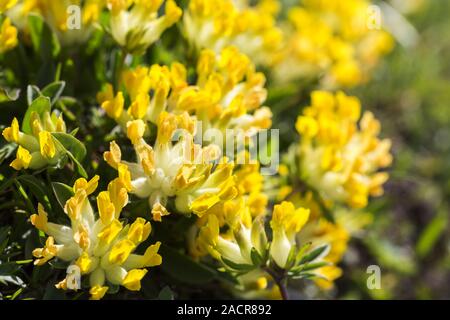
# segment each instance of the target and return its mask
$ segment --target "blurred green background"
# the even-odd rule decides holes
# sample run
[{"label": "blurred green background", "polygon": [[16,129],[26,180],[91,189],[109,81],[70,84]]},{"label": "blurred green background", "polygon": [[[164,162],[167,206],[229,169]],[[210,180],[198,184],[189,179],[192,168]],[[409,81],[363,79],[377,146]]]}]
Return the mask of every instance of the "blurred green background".
[{"label": "blurred green background", "polygon": [[[384,136],[392,138],[395,163],[391,170],[391,178],[385,189],[385,196],[372,202],[371,208],[376,217],[367,237],[352,240],[352,246],[344,260],[344,277],[337,281],[338,298],[420,299],[450,299],[450,242],[449,221],[450,195],[450,58],[450,1],[429,0],[425,2],[422,8],[407,16],[408,21],[413,25],[419,36],[416,46],[406,47],[399,45],[378,68],[371,82],[354,91],[365,107],[374,112],[381,121]],[[374,263],[381,267],[382,281],[381,290],[368,290],[366,284],[366,266]]]}]

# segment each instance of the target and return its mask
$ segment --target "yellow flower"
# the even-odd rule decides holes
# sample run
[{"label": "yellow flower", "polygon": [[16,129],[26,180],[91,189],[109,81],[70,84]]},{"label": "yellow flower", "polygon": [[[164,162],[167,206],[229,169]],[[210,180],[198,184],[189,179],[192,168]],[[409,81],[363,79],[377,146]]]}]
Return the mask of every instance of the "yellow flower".
[{"label": "yellow flower", "polygon": [[281,268],[285,268],[286,266],[291,249],[295,244],[295,236],[303,227],[308,220],[310,212],[308,209],[300,208],[296,209],[292,203],[284,201],[282,203],[274,206],[272,219],[270,224],[273,232],[273,238],[270,250],[270,254],[275,263]]},{"label": "yellow flower", "polygon": [[16,170],[27,169],[31,163],[32,157],[28,150],[24,148],[21,146],[19,146],[16,155],[16,159],[9,165],[12,167]]},{"label": "yellow flower", "polygon": [[171,0],[165,1],[165,8],[163,16],[158,14],[162,1],[154,1],[132,0],[128,1],[118,0],[107,0],[107,6],[111,12],[110,25],[112,35],[118,44],[132,54],[141,54],[152,44],[159,39],[162,33],[168,28],[178,21],[182,14],[182,10],[176,5],[175,1]]},{"label": "yellow flower", "polygon": [[[233,165],[229,163],[222,163],[214,167],[212,161],[219,160],[216,146],[201,147],[193,142],[193,137],[189,130],[194,130],[191,121],[186,112],[178,116],[172,114],[162,113],[159,119],[156,141],[152,147],[143,138],[145,130],[145,123],[141,120],[135,120],[127,123],[127,134],[133,144],[136,154],[136,163],[121,160],[121,152],[119,147],[115,142],[111,142],[110,151],[106,152],[104,157],[111,166],[118,170],[119,175],[127,190],[141,198],[148,198],[152,214],[155,221],[161,221],[162,217],[169,214],[165,206],[170,198],[174,199],[176,208],[179,212],[187,214],[192,212],[200,216],[204,215],[212,206],[237,196],[237,190],[232,174]],[[178,141],[172,142],[171,138],[177,129],[183,129],[183,134]]]},{"label": "yellow flower", "polygon": [[101,106],[105,111],[107,115],[114,119],[119,119],[122,114],[124,107],[124,99],[123,94],[122,92],[118,92],[116,96],[109,100],[104,101]]},{"label": "yellow flower", "polygon": [[[186,67],[180,63],[174,62],[170,67],[157,65],[153,65],[149,68],[140,66],[135,69],[124,71],[122,78],[122,83],[126,91],[119,91],[116,96],[111,85],[107,85],[104,90],[98,94],[97,99],[109,117],[113,118],[126,131],[128,122],[135,120],[164,125],[165,129],[159,134],[159,139],[163,141],[162,132],[173,133],[169,128],[177,126],[192,133],[195,131],[194,120],[201,121],[203,127],[195,133],[201,137],[205,135],[208,139],[215,140],[208,135],[208,129],[217,130],[224,135],[223,142],[231,140],[233,134],[236,140],[250,137],[254,135],[260,130],[270,128],[272,115],[269,108],[262,106],[268,93],[264,87],[265,79],[263,74],[255,71],[255,67],[247,56],[241,53],[234,47],[226,47],[217,54],[210,50],[202,50],[197,64],[197,81],[193,84],[188,83]],[[124,113],[124,94],[130,96],[131,104]],[[170,120],[162,121],[161,116],[168,120],[167,113],[171,113]],[[177,116],[176,121],[173,115]]]},{"label": "yellow flower", "polygon": [[132,291],[138,291],[142,288],[140,282],[145,275],[148,271],[145,269],[133,269],[128,272],[124,280],[123,281],[123,286]]},{"label": "yellow flower", "polygon": [[108,288],[109,287],[96,285],[92,287],[91,288],[89,292],[91,295],[90,299],[93,300],[101,300],[104,296],[108,290]]},{"label": "yellow flower", "polygon": [[388,139],[380,140],[378,136],[380,131],[380,125],[371,112],[365,112],[360,119],[361,109],[359,100],[355,97],[347,96],[340,91],[335,95],[328,92],[316,91],[311,94],[311,106],[305,108],[302,115],[297,120],[296,128],[302,137],[298,149],[300,162],[299,164],[301,179],[316,190],[326,200],[347,204],[352,207],[361,208],[367,206],[368,196],[379,196],[383,193],[382,185],[388,180],[388,174],[379,170],[390,165],[392,157],[389,151],[391,143]]},{"label": "yellow flower", "polygon": [[[8,15],[26,32],[28,32],[27,17],[29,13],[40,15],[56,34],[63,45],[69,46],[84,42],[88,40],[94,28],[94,23],[98,21],[102,9],[104,5],[103,1],[93,0],[61,0],[57,1],[51,0],[23,0],[18,2],[15,6],[9,6]],[[75,11],[78,7],[80,9],[79,13]]]},{"label": "yellow flower", "polygon": [[30,168],[31,169],[40,169],[48,165],[55,165],[66,153],[58,147],[52,134],[54,132],[65,132],[67,128],[61,114],[58,116],[55,111],[51,114],[45,111],[40,117],[37,113],[33,112],[30,118],[29,123],[32,133],[25,133],[20,130],[18,121],[15,117],[12,121],[11,126],[4,129],[2,133],[3,137],[9,142],[15,143],[19,145],[16,158],[11,164],[14,169],[18,170]]},{"label": "yellow flower", "polygon": [[47,131],[43,131],[39,132],[39,139],[40,151],[42,155],[46,158],[50,159],[54,157],[56,152],[56,150],[51,133]]},{"label": "yellow flower", "polygon": [[273,54],[280,48],[282,41],[282,34],[280,29],[275,26],[275,15],[278,10],[278,5],[277,1],[269,0],[261,1],[256,5],[251,5],[249,1],[215,0],[190,0],[188,10],[184,13],[183,26],[189,40],[197,50],[208,48],[218,53],[225,47],[232,45],[238,47],[241,51],[250,56],[256,63],[270,65]]},{"label": "yellow flower", "polygon": [[11,8],[16,4],[18,0],[2,0],[0,3],[0,13],[2,13],[7,10]]},{"label": "yellow flower", "polygon": [[391,50],[393,45],[392,37],[382,29],[368,29],[367,24],[367,11],[372,2],[365,0],[351,0],[343,2],[338,0],[330,0],[325,3],[321,0],[302,1],[301,5],[290,8],[288,12],[288,24],[290,28],[286,28],[286,42],[283,48],[277,53],[274,65],[275,77],[278,82],[287,82],[297,78],[319,78],[322,85],[328,88],[345,87],[352,87],[367,81],[373,68],[377,65],[380,58]]},{"label": "yellow flower", "polygon": [[[38,205],[38,214],[31,217],[31,222],[40,230],[49,235],[44,248],[39,248],[33,251],[33,255],[37,258],[35,265],[41,265],[55,257],[70,263],[69,268],[74,265],[78,267],[83,276],[89,276],[91,299],[100,300],[107,291],[110,285],[121,285],[130,290],[140,290],[140,281],[147,271],[145,268],[161,265],[162,259],[158,252],[161,243],[158,242],[148,247],[144,255],[138,255],[133,253],[137,246],[149,237],[151,230],[150,223],[139,217],[133,224],[123,226],[119,220],[121,211],[125,204],[123,194],[126,190],[121,178],[117,178],[108,184],[108,191],[101,192],[97,199],[99,210],[99,219],[95,214],[87,196],[96,190],[98,183],[98,175],[89,181],[82,178],[76,181],[73,188],[75,194],[66,202],[65,211],[70,219],[70,226],[56,224],[47,221],[47,215],[42,205]],[[58,284],[56,288],[67,289],[67,279]]]},{"label": "yellow flower", "polygon": [[16,47],[18,43],[17,34],[17,30],[13,25],[12,27],[11,21],[9,18],[5,18],[0,28],[0,54],[2,54]]}]

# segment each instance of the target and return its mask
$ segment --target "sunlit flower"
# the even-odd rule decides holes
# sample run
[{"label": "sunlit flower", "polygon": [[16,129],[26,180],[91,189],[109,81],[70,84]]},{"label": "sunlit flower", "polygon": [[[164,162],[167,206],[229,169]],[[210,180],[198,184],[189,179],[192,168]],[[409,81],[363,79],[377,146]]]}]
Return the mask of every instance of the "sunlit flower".
[{"label": "sunlit flower", "polygon": [[59,146],[56,139],[51,133],[66,133],[66,125],[61,114],[45,112],[40,116],[34,111],[29,118],[30,133],[20,131],[18,119],[14,118],[10,127],[5,128],[2,133],[4,138],[9,142],[15,143],[19,145],[17,152],[16,159],[10,164],[15,170],[28,169],[39,169],[49,165],[56,165],[65,154],[64,149]]},{"label": "sunlit flower", "polygon": [[361,109],[359,100],[355,97],[347,96],[340,91],[336,94],[320,91],[312,92],[311,106],[305,108],[302,115],[298,117],[296,127],[301,136],[300,145],[298,151],[300,175],[301,180],[316,190],[324,199],[340,203],[345,203],[352,207],[361,208],[367,206],[368,196],[380,196],[383,192],[382,185],[388,180],[388,173],[378,171],[390,165],[392,158],[390,152],[391,142],[387,139],[380,140],[378,136],[380,132],[380,123],[376,120],[371,112],[365,112],[360,119]]},{"label": "sunlit flower", "polygon": [[[227,130],[233,134],[241,132],[241,136],[248,137],[253,135],[260,130],[270,128],[272,112],[266,107],[261,107],[266,98],[265,79],[264,75],[256,71],[249,58],[233,47],[227,47],[218,55],[209,50],[202,50],[197,65],[197,81],[193,84],[188,84],[186,67],[179,63],[173,63],[170,68],[166,66],[154,65],[149,68],[140,66],[133,70],[126,70],[123,76],[123,86],[125,91],[114,92],[113,88],[110,84],[105,87],[104,91],[98,94],[98,100],[108,116],[114,119],[126,130],[127,121],[139,119],[156,124],[161,113],[165,111],[178,115],[188,112],[201,126],[197,134],[202,135],[210,129],[216,129],[226,140]],[[131,103],[129,107],[125,107],[125,96],[129,97]]]},{"label": "sunlit flower", "polygon": [[[127,186],[120,177],[109,183],[107,191],[102,191],[97,198],[98,216],[94,211],[88,198],[97,188],[99,177],[96,176],[89,181],[82,178],[76,181],[73,188],[74,195],[66,202],[64,210],[70,220],[70,226],[56,224],[48,221],[48,216],[44,209],[43,205],[39,204],[38,213],[31,216],[31,221],[34,226],[48,235],[45,246],[34,250],[35,265],[42,265],[53,258],[57,258],[70,263],[68,270],[77,266],[82,276],[89,275],[90,294],[92,299],[101,299],[108,290],[110,285],[121,285],[129,290],[136,291],[140,290],[140,282],[147,272],[146,268],[161,265],[162,259],[158,253],[160,242],[150,245],[143,255],[133,253],[138,246],[147,239],[151,232],[151,224],[140,217],[131,224],[125,224],[119,220],[121,211],[128,201]],[[66,278],[55,286],[58,288],[65,289],[71,289]]]},{"label": "sunlit flower", "polygon": [[250,5],[250,1],[244,0],[237,1],[229,0],[190,0],[188,9],[184,15],[184,31],[191,44],[198,50],[206,48],[210,49],[218,53],[227,46],[233,45],[239,48],[239,50],[248,55],[258,64],[270,64],[274,52],[280,48],[282,37],[281,31],[275,26],[275,15],[278,10],[278,2],[273,0],[267,0],[261,1],[256,5]]},{"label": "sunlit flower", "polygon": [[164,14],[160,16],[159,11],[164,0],[107,0],[107,5],[111,13],[111,18],[110,25],[112,35],[118,44],[124,48],[130,53],[142,54],[149,46],[159,39],[162,33],[180,19],[182,11],[173,0],[169,0],[165,1]]},{"label": "sunlit flower", "polygon": [[[141,119],[128,122],[127,127],[127,134],[133,145],[136,155],[136,162],[130,162],[122,160],[120,147],[113,141],[110,146],[110,150],[104,154],[105,160],[122,175],[128,177],[128,190],[140,198],[148,198],[154,220],[161,221],[161,217],[170,214],[166,208],[169,199],[173,199],[177,210],[182,213],[188,214],[192,212],[199,216],[201,216],[212,207],[222,201],[233,198],[237,193],[233,175],[233,164],[222,161],[217,165],[214,164],[220,155],[218,148],[214,145],[203,147],[193,142],[193,134],[194,124],[186,113],[179,116],[163,112],[159,115],[157,135],[155,143],[151,146],[142,138],[147,127]],[[174,134],[177,129],[183,130],[178,140],[173,141]]]}]

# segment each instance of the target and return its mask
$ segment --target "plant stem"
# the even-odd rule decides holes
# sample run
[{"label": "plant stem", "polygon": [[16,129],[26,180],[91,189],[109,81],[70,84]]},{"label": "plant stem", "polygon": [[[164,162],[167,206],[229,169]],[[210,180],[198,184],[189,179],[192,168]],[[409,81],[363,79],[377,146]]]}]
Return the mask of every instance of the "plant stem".
[{"label": "plant stem", "polygon": [[277,279],[279,280],[275,280],[275,281],[278,286],[283,300],[289,300],[289,296],[288,293],[285,279]]},{"label": "plant stem", "polygon": [[118,59],[116,62],[114,78],[114,87],[116,91],[119,91],[119,89],[122,73],[123,70],[125,65],[125,61],[127,56],[127,53],[125,49],[122,49],[118,54]]},{"label": "plant stem", "polygon": [[262,269],[265,271],[271,276],[278,287],[283,300],[289,300],[289,297],[287,289],[287,279],[286,279],[284,274],[281,275],[276,272],[269,267],[266,267]]}]

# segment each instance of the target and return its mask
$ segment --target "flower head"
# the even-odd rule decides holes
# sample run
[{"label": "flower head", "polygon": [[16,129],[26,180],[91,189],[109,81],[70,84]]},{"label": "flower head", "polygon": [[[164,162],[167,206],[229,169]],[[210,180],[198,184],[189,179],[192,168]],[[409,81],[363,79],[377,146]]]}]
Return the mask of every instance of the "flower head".
[{"label": "flower head", "polygon": [[[215,145],[204,147],[194,143],[192,133],[193,127],[190,122],[189,116],[185,113],[178,116],[163,112],[160,116],[157,126],[157,136],[154,145],[149,145],[143,137],[146,127],[145,123],[141,120],[134,120],[127,123],[127,134],[133,145],[136,155],[136,162],[130,162],[122,160],[120,147],[113,141],[110,146],[110,150],[104,154],[105,160],[123,176],[127,184],[128,191],[141,198],[148,198],[154,220],[160,221],[161,217],[169,214],[166,208],[169,199],[174,199],[176,208],[179,212],[188,214],[192,212],[200,216],[220,202],[234,197],[237,193],[233,175],[233,165],[226,162],[214,165],[220,154]],[[173,142],[173,135],[177,129],[183,130],[179,140]]]},{"label": "flower head", "polygon": [[[115,285],[121,285],[130,290],[135,291],[140,290],[140,282],[147,272],[146,268],[160,265],[162,260],[158,252],[160,242],[150,245],[142,256],[134,253],[137,247],[149,237],[151,230],[150,223],[141,218],[137,218],[132,224],[125,225],[119,220],[121,211],[128,201],[126,184],[121,178],[117,178],[108,184],[108,190],[100,193],[97,198],[98,215],[95,214],[88,198],[97,188],[99,177],[95,176],[89,182],[83,178],[77,180],[73,187],[74,194],[66,203],[64,210],[70,220],[70,226],[56,224],[48,221],[47,214],[40,203],[38,207],[38,214],[32,215],[31,220],[34,226],[48,235],[45,246],[34,250],[32,254],[36,257],[35,264],[41,265],[52,259],[57,258],[70,263],[68,269],[74,266],[80,269],[81,275],[89,275],[91,299],[101,299],[108,290],[108,284]],[[56,286],[59,288],[68,289],[66,278]]]},{"label": "flower head", "polygon": [[300,77],[318,77],[323,73],[322,84],[327,87],[350,87],[363,83],[368,79],[371,70],[378,62],[380,58],[391,50],[393,41],[389,34],[380,28],[368,29],[367,24],[367,12],[371,3],[365,0],[356,0],[344,1],[334,0],[325,2],[320,0],[302,1],[301,5],[290,9],[288,13],[288,19],[292,28],[286,30],[287,38],[285,46],[277,55],[275,66],[275,76],[280,81],[287,81]]},{"label": "flower head", "polygon": [[14,118],[10,126],[4,129],[2,133],[4,138],[9,142],[15,143],[19,145],[17,152],[16,158],[10,165],[17,170],[26,169],[39,169],[49,165],[55,165],[65,154],[64,150],[58,146],[58,142],[52,133],[66,133],[66,125],[61,114],[58,116],[56,112],[50,113],[47,111],[39,115],[35,112],[32,112],[28,123],[30,128],[27,133],[20,131],[18,119]]},{"label": "flower head", "polygon": [[312,101],[311,106],[305,108],[302,115],[297,119],[296,127],[301,136],[299,151],[301,179],[314,188],[327,200],[344,203],[356,208],[366,207],[369,196],[380,196],[383,192],[382,185],[388,180],[388,174],[384,172],[379,172],[379,169],[389,166],[392,161],[392,157],[389,151],[391,143],[388,139],[380,140],[378,136],[380,131],[380,123],[376,120],[371,112],[365,112],[360,119],[361,108],[359,100],[355,97],[347,96],[340,91],[336,95],[321,91],[314,91],[312,95]]},{"label": "flower head", "polygon": [[183,22],[184,30],[189,40],[194,47],[199,50],[208,48],[218,53],[224,48],[231,45],[238,47],[244,53],[252,57],[257,64],[264,64],[268,65],[272,59],[272,55],[280,48],[282,39],[281,31],[275,26],[275,14],[278,10],[278,5],[277,1],[271,0],[260,1],[257,5],[250,5],[249,1],[215,0],[190,0],[188,9],[185,14]]},{"label": "flower head", "polygon": [[98,21],[101,11],[104,6],[103,1],[93,0],[81,1],[83,0],[20,0],[15,2],[15,5],[8,7],[7,15],[11,17],[21,29],[27,30],[27,17],[29,13],[37,14],[42,17],[45,21],[56,34],[63,45],[71,45],[84,42],[88,39],[92,32],[94,23]]},{"label": "flower head", "polygon": [[163,16],[158,14],[163,1],[157,0],[133,0],[129,1],[121,0],[107,0],[107,6],[111,13],[111,19],[110,23],[112,35],[118,44],[131,53],[142,53],[152,44],[159,39],[162,33],[180,19],[182,11],[173,0],[169,0],[165,1],[165,7]]},{"label": "flower head", "polygon": [[11,20],[9,18],[5,18],[2,23],[0,27],[0,54],[5,53],[5,52],[10,50],[17,46],[18,42],[17,35],[17,29],[11,24]]},{"label": "flower head", "polygon": [[[253,135],[259,130],[270,128],[272,112],[266,107],[261,107],[267,97],[264,74],[255,71],[255,67],[247,56],[241,53],[234,47],[226,47],[218,55],[210,50],[202,50],[197,65],[197,83],[189,84],[187,77],[187,71],[185,66],[175,62],[170,67],[157,65],[153,65],[149,68],[141,66],[133,70],[125,70],[122,79],[124,91],[119,91],[115,93],[111,85],[107,85],[104,90],[98,94],[98,100],[107,115],[114,119],[125,129],[128,121],[140,119],[156,124],[161,114],[165,111],[178,116],[188,113],[192,118],[200,122],[202,131],[197,132],[198,136],[212,128],[225,135],[227,129],[239,131],[245,137]],[[124,100],[125,92],[131,102],[129,108],[124,108]],[[184,117],[192,127],[194,121]]]}]

